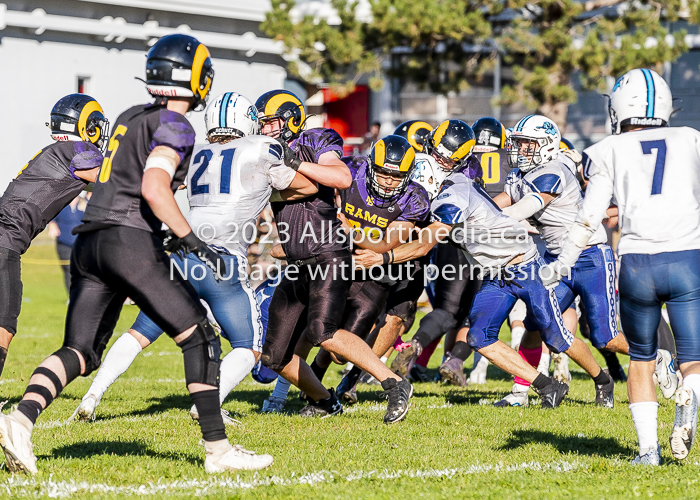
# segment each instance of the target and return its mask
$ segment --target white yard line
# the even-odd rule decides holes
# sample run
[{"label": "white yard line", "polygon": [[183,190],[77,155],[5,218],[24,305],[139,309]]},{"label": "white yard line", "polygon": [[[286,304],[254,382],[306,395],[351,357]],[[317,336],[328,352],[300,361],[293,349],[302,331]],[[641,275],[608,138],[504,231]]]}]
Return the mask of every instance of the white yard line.
[{"label": "white yard line", "polygon": [[294,474],[288,477],[272,476],[261,478],[257,472],[252,479],[245,480],[238,477],[228,477],[222,476],[204,480],[195,479],[191,480],[161,481],[138,485],[125,485],[115,486],[102,483],[93,483],[85,481],[54,481],[51,476],[48,480],[40,481],[22,476],[13,476],[0,484],[0,492],[5,492],[12,497],[45,496],[52,498],[67,498],[77,494],[94,493],[103,493],[152,496],[173,493],[191,493],[198,496],[224,489],[228,491],[232,489],[251,489],[273,485],[280,486],[314,485],[337,481],[349,482],[369,479],[390,481],[405,478],[434,479],[439,478],[452,478],[458,476],[499,472],[515,472],[525,470],[559,472],[565,473],[580,468],[581,464],[574,462],[561,461],[548,463],[532,462],[510,465],[477,464],[466,467],[439,469],[399,470],[394,471],[384,470],[358,471],[345,475],[330,471],[321,471],[308,473],[298,476]]}]

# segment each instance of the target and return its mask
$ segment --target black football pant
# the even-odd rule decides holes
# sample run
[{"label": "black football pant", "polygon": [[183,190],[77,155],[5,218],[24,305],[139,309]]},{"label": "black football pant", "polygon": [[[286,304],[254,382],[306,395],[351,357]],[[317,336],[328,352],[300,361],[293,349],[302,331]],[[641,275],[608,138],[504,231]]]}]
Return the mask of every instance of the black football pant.
[{"label": "black football pant", "polygon": [[64,346],[74,348],[84,356],[86,363],[86,376],[99,367],[102,355],[116,325],[125,299],[129,297],[170,336],[174,337],[198,323],[206,321],[206,312],[192,286],[183,279],[176,270],[171,277],[170,261],[162,247],[162,241],[151,232],[123,226],[113,227],[79,234],[73,248],[71,258],[71,278],[70,301],[67,314]]}]

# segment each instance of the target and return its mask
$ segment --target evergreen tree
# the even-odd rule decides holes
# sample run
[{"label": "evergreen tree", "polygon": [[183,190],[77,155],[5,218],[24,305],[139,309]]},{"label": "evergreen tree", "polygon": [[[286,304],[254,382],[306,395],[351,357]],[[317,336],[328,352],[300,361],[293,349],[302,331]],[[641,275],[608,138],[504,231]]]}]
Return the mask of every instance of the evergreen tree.
[{"label": "evergreen tree", "polygon": [[513,83],[503,88],[500,100],[503,104],[520,102],[565,126],[567,105],[575,101],[574,78],[578,76],[581,88],[604,90],[607,77],[617,77],[634,67],[652,67],[660,71],[664,62],[676,60],[687,48],[684,42],[685,31],[676,31],[669,35],[667,24],[683,17],[694,23],[700,20],[698,0],[592,0],[583,2],[572,0],[369,0],[370,15],[358,16],[359,0],[330,0],[340,21],[332,25],[325,19],[307,15],[293,22],[294,0],[271,0],[272,7],[261,27],[270,36],[283,41],[292,59],[289,70],[310,82],[328,84],[342,95],[351,91],[360,78],[366,77],[374,90],[382,86],[382,73],[442,93],[466,89],[492,67],[498,52],[513,70]]}]

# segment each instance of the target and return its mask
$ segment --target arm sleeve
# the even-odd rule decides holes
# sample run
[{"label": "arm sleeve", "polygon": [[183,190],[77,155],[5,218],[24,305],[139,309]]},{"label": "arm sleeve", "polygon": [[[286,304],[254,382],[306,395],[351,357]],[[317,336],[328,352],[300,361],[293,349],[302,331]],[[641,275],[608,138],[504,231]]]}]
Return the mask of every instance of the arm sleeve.
[{"label": "arm sleeve", "polygon": [[289,187],[297,173],[291,168],[286,166],[282,158],[283,153],[282,148],[279,144],[274,143],[272,144],[262,144],[261,149],[261,160],[264,164],[267,170],[271,186],[276,190],[280,191]]},{"label": "arm sleeve", "polygon": [[590,176],[582,206],[571,229],[564,243],[559,259],[568,269],[576,263],[581,252],[587,245],[590,238],[606,215],[607,209],[613,196],[614,188],[614,181],[608,170],[604,168],[596,168],[589,159],[589,170]]},{"label": "arm sleeve", "polygon": [[191,154],[194,146],[195,138],[195,133],[190,123],[184,116],[166,109],[162,109],[160,117],[160,125],[154,132],[150,146],[149,152],[159,146],[165,146],[175,150],[180,159],[180,163]]},{"label": "arm sleeve", "polygon": [[521,221],[530,217],[542,209],[545,205],[543,199],[539,194],[530,192],[526,194],[520,201],[512,205],[502,209],[503,213],[519,221]]}]

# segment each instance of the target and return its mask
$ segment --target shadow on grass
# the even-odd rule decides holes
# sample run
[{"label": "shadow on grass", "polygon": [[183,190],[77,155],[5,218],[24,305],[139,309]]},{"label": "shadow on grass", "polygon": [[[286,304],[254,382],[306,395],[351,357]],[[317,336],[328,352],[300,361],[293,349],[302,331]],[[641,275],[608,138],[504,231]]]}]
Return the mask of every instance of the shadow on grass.
[{"label": "shadow on grass", "polygon": [[186,461],[194,465],[201,466],[202,462],[201,458],[190,454],[178,452],[157,452],[152,450],[142,442],[134,441],[90,441],[86,442],[80,442],[56,448],[46,457],[75,459],[88,458],[94,456],[104,455],[127,456],[142,456],[154,458],[158,458],[175,461]]},{"label": "shadow on grass", "polygon": [[632,449],[622,445],[615,439],[598,437],[586,437],[582,435],[571,435],[567,436],[555,434],[549,432],[536,430],[515,430],[505,444],[495,449],[502,451],[512,450],[526,446],[532,443],[545,443],[550,444],[556,448],[561,454],[572,453],[583,455],[596,455],[611,458],[623,456],[627,456],[633,453]]}]

